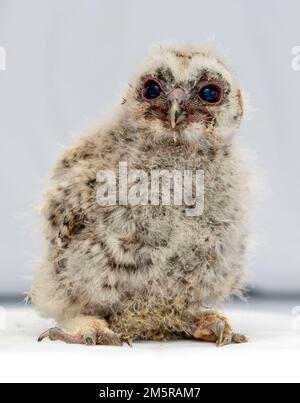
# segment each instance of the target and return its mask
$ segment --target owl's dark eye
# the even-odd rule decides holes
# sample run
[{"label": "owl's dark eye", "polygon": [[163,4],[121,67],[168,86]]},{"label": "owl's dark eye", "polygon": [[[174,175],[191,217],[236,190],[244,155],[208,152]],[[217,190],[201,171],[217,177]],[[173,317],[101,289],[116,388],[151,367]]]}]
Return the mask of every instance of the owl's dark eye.
[{"label": "owl's dark eye", "polygon": [[201,100],[207,103],[212,104],[218,103],[220,101],[222,93],[222,90],[220,86],[216,84],[206,84],[201,87],[199,91],[199,96]]},{"label": "owl's dark eye", "polygon": [[146,99],[154,99],[158,97],[161,93],[161,91],[162,91],[160,86],[159,83],[153,80],[149,80],[145,83],[144,90],[144,95]]}]

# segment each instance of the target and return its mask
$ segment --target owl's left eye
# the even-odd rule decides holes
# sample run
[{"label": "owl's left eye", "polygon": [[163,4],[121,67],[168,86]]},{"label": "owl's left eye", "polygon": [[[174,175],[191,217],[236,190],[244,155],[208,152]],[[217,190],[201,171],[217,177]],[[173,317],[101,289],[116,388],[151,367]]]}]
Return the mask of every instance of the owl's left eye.
[{"label": "owl's left eye", "polygon": [[210,104],[214,104],[218,103],[221,99],[222,95],[222,88],[218,84],[212,83],[209,83],[202,85],[199,90],[199,95],[200,99],[206,103]]},{"label": "owl's left eye", "polygon": [[144,88],[144,94],[145,98],[150,100],[153,99],[157,98],[161,93],[161,91],[162,91],[160,86],[159,83],[154,80],[149,80],[145,83]]}]

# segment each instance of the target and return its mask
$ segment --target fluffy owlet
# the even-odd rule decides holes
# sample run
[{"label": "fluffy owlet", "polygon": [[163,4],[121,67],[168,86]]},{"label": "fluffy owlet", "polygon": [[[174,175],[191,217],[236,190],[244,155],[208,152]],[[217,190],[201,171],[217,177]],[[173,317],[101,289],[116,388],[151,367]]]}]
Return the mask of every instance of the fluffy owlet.
[{"label": "fluffy owlet", "polygon": [[44,204],[45,233],[48,244],[47,255],[35,274],[32,295],[33,304],[43,316],[54,318],[59,325],[42,334],[39,341],[46,337],[71,343],[120,345],[131,340],[158,340],[184,337],[214,342],[218,345],[246,342],[246,337],[234,332],[226,318],[208,307],[217,306],[230,296],[241,292],[245,280],[244,257],[247,244],[247,219],[249,188],[249,176],[234,137],[243,117],[243,98],[241,90],[227,64],[207,47],[161,46],[151,53],[129,85],[128,90],[113,120],[83,137],[72,147],[66,151],[56,166]]}]

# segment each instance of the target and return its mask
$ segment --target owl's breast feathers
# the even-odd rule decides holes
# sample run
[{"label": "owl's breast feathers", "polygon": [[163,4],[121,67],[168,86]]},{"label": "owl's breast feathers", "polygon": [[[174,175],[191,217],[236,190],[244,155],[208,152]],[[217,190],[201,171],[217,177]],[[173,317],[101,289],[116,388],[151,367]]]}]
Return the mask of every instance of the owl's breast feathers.
[{"label": "owl's breast feathers", "polygon": [[[112,307],[124,306],[124,301],[157,299],[161,292],[174,301],[180,299],[182,305],[197,301],[205,303],[220,300],[239,289],[243,276],[241,257],[244,253],[246,240],[242,206],[244,186],[242,170],[230,147],[215,146],[208,142],[193,148],[180,144],[167,144],[161,147],[147,146],[126,141],[122,146],[110,134],[109,141],[105,136],[99,148],[98,137],[85,141],[76,149],[68,152],[57,168],[54,178],[54,188],[50,191],[45,211],[48,222],[47,235],[50,242],[50,256],[60,283],[64,283],[71,299],[77,302],[83,294],[89,306],[99,305],[108,310]],[[96,181],[99,170],[108,170],[116,174],[120,161],[127,163],[128,169],[139,169],[150,175],[153,170],[181,171],[192,170],[202,170],[204,174],[204,205],[200,215],[189,216],[185,205],[174,205],[171,198],[171,205],[115,205],[101,206],[97,201],[97,192],[101,184]]]}]

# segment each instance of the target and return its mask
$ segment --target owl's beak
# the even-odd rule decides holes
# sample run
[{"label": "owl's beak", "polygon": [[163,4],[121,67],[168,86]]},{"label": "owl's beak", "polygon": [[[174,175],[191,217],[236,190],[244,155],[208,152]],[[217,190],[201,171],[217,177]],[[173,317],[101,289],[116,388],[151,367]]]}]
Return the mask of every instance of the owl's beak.
[{"label": "owl's beak", "polygon": [[170,102],[169,115],[169,119],[171,126],[173,129],[186,118],[186,112],[182,111],[182,107],[181,106],[183,103],[185,98],[185,94],[184,90],[180,88],[177,88],[171,92],[168,96],[169,104]]},{"label": "owl's beak", "polygon": [[169,111],[169,116],[171,127],[174,129],[176,126],[178,117],[181,115],[181,109],[177,99],[176,99],[172,101]]}]

